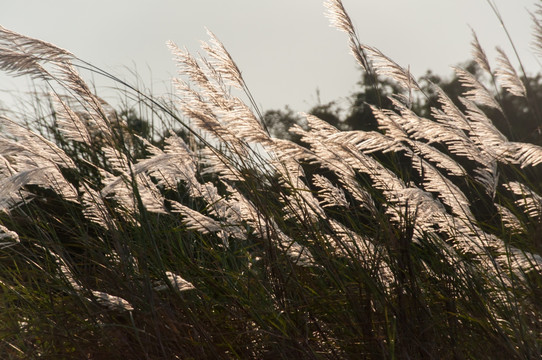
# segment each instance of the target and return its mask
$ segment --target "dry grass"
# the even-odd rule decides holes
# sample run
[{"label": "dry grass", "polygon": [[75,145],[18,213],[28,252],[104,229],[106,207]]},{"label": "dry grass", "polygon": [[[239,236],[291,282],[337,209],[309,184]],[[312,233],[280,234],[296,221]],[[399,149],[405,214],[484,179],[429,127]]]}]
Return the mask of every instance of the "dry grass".
[{"label": "dry grass", "polygon": [[[238,67],[215,36],[203,47],[208,57],[197,58],[169,42],[184,78],[175,80],[178,102],[170,105],[130,87],[128,91],[156,119],[171,126],[166,133],[158,126],[135,133],[133,115],[118,113],[90,90],[77,69],[93,67],[63,49],[1,28],[0,34],[0,67],[6,71],[43,80],[50,89],[50,109],[31,127],[21,125],[20,119],[1,118],[0,153],[0,279],[2,302],[0,313],[0,352],[7,358],[90,358],[94,359],[235,358],[420,358],[501,358],[534,359],[542,356],[541,251],[539,232],[542,226],[541,146],[507,140],[486,115],[488,108],[502,111],[497,97],[467,72],[456,70],[465,87],[459,108],[438,88],[439,104],[429,120],[411,111],[412,98],[424,96],[412,75],[376,49],[361,43],[340,1],[326,1],[332,23],[347,33],[353,57],[375,78],[387,76],[405,90],[393,98],[394,111],[372,106],[380,131],[340,131],[316,117],[306,114],[307,128],[295,127],[292,131],[302,139],[299,143],[271,137],[260,115],[231,91],[231,86],[253,100]],[[479,43],[474,42],[476,61],[503,90],[524,98],[530,94],[503,52],[492,71]]]}]

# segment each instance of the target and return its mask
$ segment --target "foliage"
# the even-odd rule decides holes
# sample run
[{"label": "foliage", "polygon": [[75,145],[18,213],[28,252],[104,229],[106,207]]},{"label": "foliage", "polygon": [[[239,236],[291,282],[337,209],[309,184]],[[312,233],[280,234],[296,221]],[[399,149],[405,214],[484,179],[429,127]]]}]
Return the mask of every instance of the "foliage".
[{"label": "foliage", "polygon": [[[0,352],[7,358],[198,358],[309,358],[420,358],[532,359],[542,356],[541,251],[542,187],[536,174],[542,163],[542,148],[536,144],[509,140],[487,116],[504,108],[499,100],[465,73],[457,71],[465,88],[455,104],[438,86],[433,88],[437,101],[428,118],[414,105],[424,90],[410,74],[374,48],[361,44],[340,0],[326,1],[332,23],[347,33],[352,54],[366,72],[372,91],[357,104],[370,108],[375,122],[369,130],[347,121],[344,132],[313,115],[304,115],[305,126],[292,125],[292,141],[270,137],[265,120],[230,89],[237,89],[254,103],[240,72],[227,51],[212,33],[203,47],[208,57],[196,58],[172,43],[168,44],[187,80],[174,79],[179,100],[174,107],[126,85],[140,102],[168,126],[166,134],[154,121],[140,122],[140,113],[118,113],[92,92],[76,70],[93,66],[52,45],[0,28],[0,66],[7,71],[44,80],[50,88],[53,111],[40,111],[39,123],[28,128],[15,119],[1,118],[0,153],[0,288],[3,296],[0,317]],[[492,75],[500,80],[501,89],[520,99],[531,94],[503,59]],[[334,108],[330,103],[314,110],[323,113]],[[479,51],[476,63],[486,64]]]}]

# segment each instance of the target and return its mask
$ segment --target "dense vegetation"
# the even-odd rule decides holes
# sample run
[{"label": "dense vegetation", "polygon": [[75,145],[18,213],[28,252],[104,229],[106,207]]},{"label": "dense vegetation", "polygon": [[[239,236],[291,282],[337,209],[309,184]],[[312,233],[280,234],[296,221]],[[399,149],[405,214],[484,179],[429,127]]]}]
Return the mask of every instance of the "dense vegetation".
[{"label": "dense vegetation", "polygon": [[[87,69],[112,77],[59,47],[0,28],[0,68],[13,74],[31,76],[47,85],[50,95],[37,95],[32,113],[5,113],[0,119],[0,351],[2,358],[103,359],[218,359],[223,358],[300,359],[534,359],[542,357],[542,198],[539,99],[539,78],[518,75],[503,51],[493,69],[475,36],[473,43],[475,61],[444,87],[420,81],[377,50],[361,43],[340,0],[326,1],[330,21],[347,34],[352,53],[365,72],[363,87],[344,118],[330,104],[317,106],[302,118],[283,110],[259,114],[241,73],[224,47],[212,33],[203,47],[208,57],[197,58],[169,43],[180,69],[176,102],[163,101],[123,83],[135,107],[117,112],[95,94],[77,71]],[[538,47],[542,50],[542,27],[534,14]]]}]

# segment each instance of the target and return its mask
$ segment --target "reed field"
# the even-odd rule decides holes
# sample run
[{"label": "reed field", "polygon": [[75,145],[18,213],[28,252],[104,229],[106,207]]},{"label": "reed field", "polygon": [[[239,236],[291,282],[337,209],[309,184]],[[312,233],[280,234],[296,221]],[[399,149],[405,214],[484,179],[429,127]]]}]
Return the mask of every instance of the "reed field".
[{"label": "reed field", "polygon": [[[542,134],[533,143],[514,136],[514,118],[501,107],[503,95],[525,104],[542,131],[542,113],[524,74],[502,50],[492,63],[473,34],[473,59],[484,74],[485,82],[462,68],[455,71],[464,91],[457,102],[435,85],[431,88],[437,101],[429,114],[418,114],[412,104],[428,96],[412,75],[377,49],[362,42],[340,0],[327,0],[324,7],[332,25],[345,33],[348,48],[378,94],[382,78],[402,90],[386,99],[393,106],[368,105],[379,126],[373,130],[340,130],[314,115],[303,114],[303,122],[290,127],[291,137],[273,137],[232,56],[212,32],[202,46],[203,56],[195,56],[172,42],[167,44],[180,70],[171,98],[156,98],[54,45],[0,27],[0,69],[14,76],[25,76],[42,85],[44,91],[36,91],[23,111],[9,108],[0,115],[0,359],[538,359],[542,357]],[[80,75],[88,71],[115,81],[130,110],[121,111],[106,103]],[[532,15],[536,50],[542,54],[542,9]],[[507,131],[494,125],[507,123]]]}]

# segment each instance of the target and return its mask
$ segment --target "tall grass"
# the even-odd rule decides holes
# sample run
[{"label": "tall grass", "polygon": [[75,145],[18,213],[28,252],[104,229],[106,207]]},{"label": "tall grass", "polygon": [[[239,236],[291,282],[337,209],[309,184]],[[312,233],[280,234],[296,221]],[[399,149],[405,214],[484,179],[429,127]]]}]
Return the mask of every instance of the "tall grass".
[{"label": "tall grass", "polygon": [[[376,49],[362,44],[340,0],[326,1],[332,23],[347,34],[354,58],[375,80],[387,75],[406,91],[392,98],[394,111],[372,106],[380,131],[340,131],[316,117],[306,114],[307,127],[291,129],[301,140],[297,143],[271,137],[241,74],[230,55],[213,33],[203,47],[207,56],[197,58],[169,42],[181,75],[175,80],[177,100],[171,105],[126,84],[128,93],[154,121],[139,123],[133,112],[118,113],[94,93],[77,71],[85,68],[120,81],[59,47],[0,28],[0,68],[43,81],[51,94],[40,98],[36,123],[24,127],[19,119],[1,116],[0,155],[0,289],[0,352],[3,358],[182,359],[228,358],[285,359],[297,358],[534,359],[542,355],[541,251],[542,185],[539,178],[542,148],[532,144],[509,141],[486,116],[487,109],[500,110],[498,98],[466,71],[456,70],[466,89],[459,108],[438,88],[440,105],[428,119],[420,117],[409,108],[414,97],[423,95],[412,75]],[[503,51],[494,71],[475,38],[475,59],[497,86],[521,98],[530,96]]]}]

